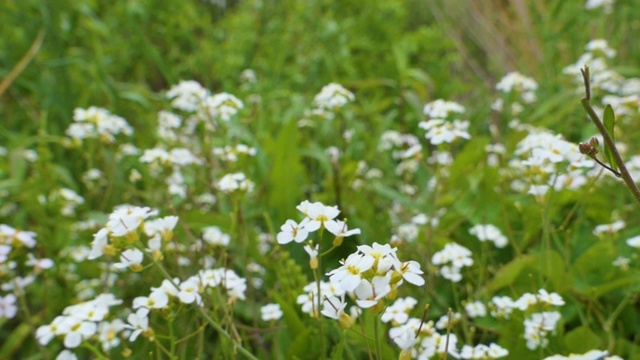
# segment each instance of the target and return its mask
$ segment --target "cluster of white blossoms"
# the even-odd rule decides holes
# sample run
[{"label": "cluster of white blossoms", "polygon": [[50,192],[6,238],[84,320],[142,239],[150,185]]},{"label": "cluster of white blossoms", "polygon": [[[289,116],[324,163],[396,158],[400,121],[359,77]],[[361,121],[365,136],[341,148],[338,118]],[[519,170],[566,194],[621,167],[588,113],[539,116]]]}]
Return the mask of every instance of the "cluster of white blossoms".
[{"label": "cluster of white blossoms", "polygon": [[472,253],[469,249],[454,242],[450,243],[447,243],[443,249],[435,253],[432,257],[432,263],[437,266],[440,266],[440,275],[444,278],[453,282],[460,282],[462,278],[461,270],[465,267],[473,265],[474,261],[472,257]]},{"label": "cluster of white blossoms", "polygon": [[[511,72],[504,76],[496,85],[496,89],[505,96],[497,99],[492,103],[491,107],[494,111],[503,112],[505,109],[505,105],[509,105],[510,114],[513,116],[518,116],[524,109],[523,103],[530,104],[536,101],[536,96],[535,92],[539,86],[533,78],[528,77],[517,72]],[[509,104],[504,104],[506,99]]]},{"label": "cluster of white blossoms", "polygon": [[109,216],[106,225],[93,235],[92,247],[88,259],[95,259],[105,255],[113,256],[120,255],[121,263],[134,270],[140,269],[143,256],[143,252],[134,246],[140,239],[140,234],[144,234],[148,237],[146,251],[156,257],[160,256],[163,243],[169,242],[173,236],[173,230],[179,219],[175,216],[167,216],[163,218],[151,219],[159,212],[148,207],[139,207],[127,205],[117,206]]},{"label": "cluster of white blossoms", "polygon": [[491,224],[486,224],[484,225],[480,224],[472,227],[469,231],[470,234],[475,236],[482,242],[486,241],[490,241],[494,243],[495,247],[499,248],[503,248],[508,244],[508,240],[501,232],[497,227]]},{"label": "cluster of white blossoms", "polygon": [[553,134],[547,130],[531,128],[525,138],[519,142],[514,153],[514,157],[509,162],[509,169],[502,174],[515,178],[511,184],[512,190],[526,192],[535,196],[544,196],[550,188],[559,191],[566,189],[575,190],[580,188],[587,183],[591,170],[595,165],[594,161],[580,153],[576,144],[564,140],[561,135]]},{"label": "cluster of white blossoms", "polygon": [[[340,261],[341,266],[328,272],[329,282],[318,280],[303,287],[303,293],[298,296],[297,303],[301,305],[302,311],[314,317],[322,315],[339,321],[341,327],[348,328],[354,323],[356,317],[365,309],[372,308],[381,311],[387,301],[395,299],[398,287],[405,281],[417,286],[425,285],[420,264],[415,261],[401,261],[397,255],[397,249],[387,244],[374,243],[370,246],[364,245],[357,246],[357,251]],[[348,230],[346,221],[336,220],[340,210],[335,206],[327,206],[319,202],[304,201],[296,208],[306,216],[301,222],[287,220],[276,237],[279,244],[308,242],[304,248],[310,257],[310,267],[314,270],[318,268],[318,256],[322,238],[315,244],[309,238],[310,234],[324,228],[335,236],[331,247],[340,246],[345,237],[361,233],[359,229]],[[417,302],[413,299],[407,297],[402,305],[399,300],[383,316],[382,322],[398,321],[400,314]],[[355,304],[347,315],[347,299],[351,299]]]},{"label": "cluster of white blossoms", "polygon": [[[381,318],[394,325],[389,332],[389,336],[403,351],[400,358],[405,359],[413,358],[424,359],[439,358],[446,352],[454,359],[496,359],[505,357],[509,355],[508,350],[494,343],[489,344],[465,345],[459,348],[459,341],[452,329],[461,323],[462,316],[459,312],[441,316],[435,323],[431,320],[424,322],[420,319],[408,317],[409,312],[414,308],[416,301],[412,298],[399,299],[384,311]],[[506,296],[497,296],[492,299],[488,306],[491,310],[491,315],[499,319],[508,319],[512,311],[519,310],[527,314],[524,321],[524,338],[529,349],[534,350],[540,347],[546,347],[548,343],[548,335],[554,333],[558,322],[561,317],[558,311],[547,311],[551,308],[564,305],[564,300],[556,293],[550,293],[541,288],[536,294],[526,293],[515,301]],[[466,302],[464,308],[470,319],[487,316],[487,306],[479,301]],[[444,347],[447,342],[449,347]]]},{"label": "cluster of white blossoms", "polygon": [[236,162],[240,159],[238,158],[243,155],[248,156],[256,156],[257,152],[256,148],[243,144],[238,144],[234,146],[229,146],[213,148],[212,153],[217,156],[223,161]]},{"label": "cluster of white blossoms", "polygon": [[616,0],[587,0],[585,4],[585,9],[590,10],[594,9],[603,8],[605,13],[610,14],[613,10],[613,4],[614,6]]},{"label": "cluster of white blossoms", "polygon": [[[607,61],[615,57],[616,53],[614,49],[610,48],[606,40],[601,39],[597,39],[589,42],[586,46],[586,53],[583,54],[576,63],[565,68],[563,72],[573,77],[578,92],[584,91],[581,69],[588,64],[591,78],[590,84],[593,96],[598,96],[604,92],[605,93],[600,102],[604,105],[608,104],[612,106],[616,115],[616,121],[620,120],[625,121],[633,119],[640,105],[640,78],[626,78],[608,66]],[[602,110],[594,107],[597,113],[602,113]]]},{"label": "cluster of white blossoms", "polygon": [[[18,312],[18,294],[24,294],[24,288],[35,282],[37,276],[47,269],[51,268],[55,265],[53,260],[46,258],[40,258],[36,257],[37,234],[33,232],[17,229],[5,224],[0,224],[0,320],[14,318]],[[20,276],[16,275],[16,270],[19,266],[28,270],[21,273],[25,276]]]},{"label": "cluster of white blossoms", "polygon": [[343,107],[350,102],[356,101],[353,93],[348,90],[341,85],[336,83],[330,83],[322,88],[320,92],[314,98],[314,104],[317,108],[333,112],[338,109]]},{"label": "cluster of white blossoms", "polygon": [[550,293],[544,289],[540,289],[536,294],[526,293],[515,301],[507,296],[497,296],[493,297],[489,304],[490,314],[494,317],[504,319],[508,319],[514,310],[518,310],[528,314],[524,321],[524,337],[528,349],[533,350],[541,347],[543,348],[547,346],[549,341],[548,336],[555,333],[556,327],[562,315],[551,308],[562,306],[566,303],[558,293]]},{"label": "cluster of white blossoms", "polygon": [[261,307],[260,309],[261,315],[261,319],[264,321],[272,321],[279,320],[283,315],[280,305],[276,303],[271,303],[273,304],[267,304]]},{"label": "cluster of white blossoms", "polygon": [[205,121],[209,128],[215,128],[215,120],[221,120],[227,122],[240,110],[244,107],[243,103],[239,99],[232,95],[227,93],[211,94],[209,90],[201,86],[197,81],[190,80],[188,81],[182,81],[167,92],[167,97],[172,100],[171,105],[176,109],[182,110],[191,113],[195,112],[201,121]]},{"label": "cluster of white blossoms", "polygon": [[[419,262],[413,261],[404,262],[399,260],[396,254],[398,248],[392,248],[389,244],[381,245],[373,242],[372,246],[366,245],[358,246],[356,252],[348,256],[345,260],[341,261],[342,266],[327,273],[330,278],[330,282],[354,298],[358,307],[362,309],[370,308],[383,303],[383,299],[396,290],[405,280],[413,285],[422,286],[426,281],[421,277],[422,273]],[[344,302],[344,300],[334,297],[334,301],[330,307],[336,309],[335,301]],[[326,302],[323,309],[327,309]]]},{"label": "cluster of white blossoms", "polygon": [[36,331],[36,338],[41,345],[46,345],[53,339],[57,337],[63,339],[64,346],[71,349],[79,347],[83,342],[97,335],[97,338],[105,351],[118,346],[120,343],[120,337],[116,335],[124,331],[130,334],[133,329],[131,325],[125,324],[122,320],[118,319],[111,321],[108,320],[109,313],[111,306],[120,305],[123,301],[117,299],[111,294],[102,294],[92,300],[69,306],[64,309],[61,315],[57,316],[50,324],[41,326]]},{"label": "cluster of white blossoms", "polygon": [[105,143],[111,143],[115,142],[115,137],[120,134],[130,136],[134,133],[132,128],[125,119],[119,116],[111,114],[108,110],[92,106],[87,109],[75,108],[73,114],[73,122],[66,131],[66,135],[70,137],[73,143],[77,145],[81,144],[84,139],[95,138]]},{"label": "cluster of white blossoms", "polygon": [[65,347],[71,349],[76,348],[86,341],[97,341],[105,352],[120,345],[122,339],[127,339],[131,342],[135,341],[141,335],[153,341],[155,335],[153,330],[150,326],[150,314],[161,313],[180,304],[192,304],[203,305],[202,294],[212,292],[214,288],[221,288],[225,291],[228,303],[232,303],[239,299],[245,300],[246,279],[240,277],[232,270],[221,268],[206,268],[199,271],[198,274],[181,281],[177,278],[163,281],[160,287],[152,288],[148,296],[139,296],[133,299],[132,305],[126,322],[113,316],[110,312],[110,307],[122,304],[122,300],[118,300],[111,294],[100,294],[93,300],[66,307],[61,315],[56,317],[51,324],[38,327],[36,334],[36,338],[41,345],[47,345],[53,338],[61,338]]},{"label": "cluster of white blossoms", "polygon": [[621,230],[626,227],[626,223],[621,220],[617,220],[612,223],[606,224],[601,224],[596,226],[592,232],[596,236],[604,236],[616,234]]},{"label": "cluster of white blossoms", "polygon": [[327,206],[319,202],[312,203],[306,200],[296,207],[299,211],[305,215],[305,218],[299,223],[291,219],[287,220],[276,237],[279,244],[286,244],[292,242],[301,243],[307,240],[309,234],[318,230],[322,227],[334,235],[338,238],[342,238],[354,235],[360,234],[360,229],[355,229],[349,230],[345,221],[335,220],[340,211],[336,206]]},{"label": "cluster of white blossoms", "polygon": [[38,201],[43,205],[51,204],[56,207],[59,207],[61,215],[70,217],[75,215],[77,207],[85,202],[84,198],[71,189],[65,188],[61,188],[51,192],[49,196],[41,195],[38,196]]},{"label": "cluster of white blossoms", "polygon": [[[335,114],[349,103],[355,101],[355,95],[350,91],[339,84],[335,83],[330,83],[323,87],[319,93],[315,95],[313,102],[313,109],[305,109],[304,116],[298,122],[298,127],[311,127],[315,126],[315,122],[311,119],[331,120],[335,118]],[[350,138],[349,132],[342,135],[346,139]]]},{"label": "cluster of white blossoms", "polygon": [[[440,328],[446,330],[442,333],[438,332],[437,328],[432,320],[424,323],[419,318],[407,318],[404,322],[398,322],[395,326],[390,329],[388,335],[402,350],[400,358],[405,359],[415,358],[418,359],[434,359],[443,358],[445,353],[456,359],[479,359],[486,360],[503,358],[509,355],[508,350],[494,343],[488,345],[482,344],[478,344],[474,346],[464,344],[459,350],[458,347],[458,337],[452,332],[447,335],[446,326]],[[404,319],[404,316],[396,316],[396,319]],[[444,319],[448,318],[445,314]]]},{"label": "cluster of white blossoms", "polygon": [[559,355],[555,355],[549,356],[544,358],[544,360],[623,360],[620,356],[614,355],[609,356],[608,351],[596,350],[591,350],[583,354],[571,354],[567,356]]},{"label": "cluster of white blossoms", "polygon": [[[155,335],[151,325],[151,315],[163,316],[168,310],[188,304],[204,306],[204,300],[213,296],[214,290],[217,297],[224,294],[228,305],[244,299],[248,281],[228,268],[213,267],[215,261],[204,255],[201,266],[196,274],[183,280],[179,278],[165,279],[159,287],[150,289],[149,294],[134,298],[129,310],[113,312],[109,308],[123,303],[111,294],[102,294],[89,301],[68,307],[51,324],[39,327],[36,336],[40,344],[45,345],[55,338],[61,339],[66,349],[78,348],[83,342],[97,342],[105,352],[119,346],[122,340],[136,341],[140,336],[153,340]],[[104,256],[114,258],[109,267],[109,279],[95,279],[100,287],[115,286],[116,274],[128,269],[134,272],[142,271],[144,259],[160,262],[164,258],[163,245],[179,252],[193,252],[203,247],[203,242],[199,241],[188,247],[178,242],[173,242],[173,230],[179,219],[175,216],[157,218],[158,211],[145,207],[124,205],[118,207],[109,215],[105,226],[95,233],[91,249],[80,248],[72,255],[78,261],[92,260]],[[229,242],[229,235],[223,233],[217,226],[203,228],[203,240],[205,244],[226,246]],[[35,235],[25,231],[19,238],[30,241],[23,246],[33,246]],[[90,292],[76,288],[81,299]],[[186,260],[178,257],[178,264],[184,264]],[[126,321],[118,318],[127,313]],[[85,287],[92,288],[97,286],[86,283]]]},{"label": "cluster of white blossoms", "polygon": [[438,145],[444,143],[452,143],[456,140],[461,138],[466,139],[470,139],[471,137],[468,131],[469,123],[467,120],[456,119],[456,114],[464,114],[465,108],[461,105],[454,102],[439,99],[425,105],[424,110],[424,114],[428,116],[428,121],[421,121],[418,126],[426,131],[425,137],[433,145]]},{"label": "cluster of white blossoms", "polygon": [[240,192],[248,193],[252,192],[254,187],[254,183],[246,177],[245,173],[240,172],[236,173],[232,173],[224,175],[217,183],[217,186],[220,191],[228,194]]},{"label": "cluster of white blossoms", "polygon": [[378,145],[378,151],[392,151],[391,155],[394,160],[400,161],[396,168],[395,172],[397,175],[410,174],[415,173],[419,166],[419,161],[423,156],[422,151],[423,147],[419,140],[416,136],[409,134],[403,134],[397,131],[391,130],[387,130],[381,136]]}]

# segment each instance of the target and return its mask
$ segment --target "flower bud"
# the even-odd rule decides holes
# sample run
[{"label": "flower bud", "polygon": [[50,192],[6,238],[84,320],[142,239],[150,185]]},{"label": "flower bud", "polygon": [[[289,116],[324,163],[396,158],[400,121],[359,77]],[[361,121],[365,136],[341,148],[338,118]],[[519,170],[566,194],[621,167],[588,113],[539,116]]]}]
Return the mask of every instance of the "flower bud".
[{"label": "flower bud", "polygon": [[316,257],[310,259],[309,264],[311,269],[314,270],[318,268],[318,258]]},{"label": "flower bud", "polygon": [[579,152],[590,157],[594,157],[598,152],[598,150],[594,147],[588,143],[579,143]]},{"label": "flower bud", "polygon": [[355,320],[349,315],[343,312],[340,316],[339,319],[339,323],[341,327],[341,328],[346,330],[350,328],[355,322]]},{"label": "flower bud", "polygon": [[589,145],[590,145],[595,148],[599,147],[599,141],[597,137],[591,137],[589,141]]},{"label": "flower bud", "polygon": [[335,239],[333,241],[333,245],[334,247],[338,247],[343,243],[344,237],[343,237],[337,236],[339,237],[335,237]]}]

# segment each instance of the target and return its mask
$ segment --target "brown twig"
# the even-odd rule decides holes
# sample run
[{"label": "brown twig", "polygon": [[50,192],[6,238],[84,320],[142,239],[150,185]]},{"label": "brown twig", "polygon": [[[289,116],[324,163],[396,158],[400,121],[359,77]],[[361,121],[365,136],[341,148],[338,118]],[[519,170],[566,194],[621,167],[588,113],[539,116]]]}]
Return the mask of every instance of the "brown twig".
[{"label": "brown twig", "polygon": [[624,162],[611,136],[606,129],[603,123],[590,104],[591,97],[590,82],[589,68],[586,64],[581,70],[583,77],[585,88],[585,97],[580,101],[583,107],[602,136],[606,145],[610,150],[616,164],[619,169],[620,176],[624,181],[633,194],[637,201],[640,202],[640,190],[637,186],[626,167]]}]

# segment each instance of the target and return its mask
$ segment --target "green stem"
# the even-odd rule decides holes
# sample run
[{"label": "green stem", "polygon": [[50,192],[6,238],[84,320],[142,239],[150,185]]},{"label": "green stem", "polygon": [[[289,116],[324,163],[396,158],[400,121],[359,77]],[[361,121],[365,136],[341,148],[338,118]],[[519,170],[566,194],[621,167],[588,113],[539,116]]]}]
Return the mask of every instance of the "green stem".
[{"label": "green stem", "polygon": [[[323,321],[321,313],[322,298],[321,289],[321,281],[322,269],[321,262],[322,256],[318,256],[318,266],[313,272],[317,287],[317,310],[319,326],[320,336],[320,343],[321,359],[325,359],[325,346],[324,342]],[[318,250],[319,254],[322,246],[322,243],[324,231],[324,225],[322,225],[319,231]]]},{"label": "green stem", "polygon": [[[258,360],[258,358],[253,355],[238,342],[224,329],[217,323],[213,319],[202,307],[196,304],[196,308],[201,315],[211,327],[219,333],[223,337],[232,342],[235,348],[242,354],[248,358],[254,360]],[[179,288],[171,276],[157,260],[151,258],[153,262],[161,272],[166,279],[170,281],[173,286],[177,289]]]},{"label": "green stem", "polygon": [[[374,338],[376,346],[376,358],[379,360],[383,359],[382,354],[379,333],[379,321],[374,321]],[[378,320],[380,319],[375,319]]]},{"label": "green stem", "polygon": [[602,136],[606,145],[610,150],[616,164],[620,171],[620,175],[639,203],[640,201],[640,190],[637,186],[626,167],[624,162],[613,140],[595,111],[591,106],[590,102],[591,98],[589,67],[585,66],[581,71],[582,72],[585,88],[585,92],[586,96],[580,101],[583,107]]}]

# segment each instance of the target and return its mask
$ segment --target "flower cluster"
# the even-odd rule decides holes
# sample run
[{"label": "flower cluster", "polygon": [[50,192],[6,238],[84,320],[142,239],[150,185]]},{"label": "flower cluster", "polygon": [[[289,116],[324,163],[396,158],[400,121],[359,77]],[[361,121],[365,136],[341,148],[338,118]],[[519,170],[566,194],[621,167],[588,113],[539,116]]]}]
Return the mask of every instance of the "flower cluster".
[{"label": "flower cluster", "polygon": [[495,247],[500,248],[505,247],[508,243],[507,239],[501,232],[497,227],[491,224],[484,225],[476,225],[472,227],[469,231],[470,234],[475,236],[482,242],[486,241],[490,241],[494,243]]},{"label": "flower cluster", "polygon": [[318,108],[330,111],[334,111],[345,106],[347,104],[354,101],[355,97],[353,93],[346,89],[342,85],[335,83],[330,83],[322,88],[320,92],[314,98],[314,105]]},{"label": "flower cluster", "polygon": [[254,183],[246,177],[245,173],[238,172],[224,175],[218,182],[217,185],[218,188],[221,192],[226,193],[244,192],[248,193],[252,192],[254,187]]},{"label": "flower cluster", "polygon": [[523,112],[525,108],[523,104],[530,104],[536,101],[536,96],[535,92],[538,87],[537,82],[533,79],[516,72],[511,72],[504,76],[496,85],[496,89],[504,95],[496,99],[491,106],[493,110],[501,113],[507,111],[511,116],[516,117]]},{"label": "flower cluster", "polygon": [[173,229],[176,225],[178,220],[177,216],[169,216],[152,220],[150,218],[157,215],[159,211],[146,207],[123,205],[118,207],[110,214],[106,225],[93,235],[92,248],[88,258],[95,259],[105,255],[113,256],[121,253],[122,263],[132,267],[138,268],[142,259],[142,251],[132,246],[140,240],[140,235],[143,231],[148,238],[146,251],[159,255],[163,242],[171,241],[173,234]]},{"label": "flower cluster", "polygon": [[555,355],[549,356],[544,358],[544,360],[622,360],[622,358],[618,356],[614,355],[609,356],[609,354],[607,351],[597,350],[591,350],[583,354],[572,354],[568,356],[559,355]]},{"label": "flower cluster", "polygon": [[472,252],[468,249],[454,242],[445,245],[444,249],[435,253],[432,257],[432,263],[437,266],[440,266],[440,275],[446,279],[455,282],[459,282],[462,280],[461,269],[473,265],[474,261],[471,256]]},{"label": "flower cluster", "polygon": [[577,145],[563,139],[561,135],[556,135],[546,130],[532,128],[524,139],[519,142],[515,151],[515,157],[509,161],[509,171],[503,174],[514,178],[511,184],[512,189],[516,191],[524,191],[535,196],[544,196],[551,187],[556,191],[567,189],[575,190],[580,188],[587,183],[588,179],[592,175],[589,171],[595,165],[593,161],[579,153]]},{"label": "flower cluster", "polygon": [[182,81],[167,92],[167,97],[172,100],[171,104],[174,108],[188,112],[196,112],[199,119],[207,121],[210,126],[215,126],[215,121],[219,119],[226,122],[240,110],[244,107],[243,103],[239,99],[232,95],[227,93],[211,94],[208,89],[204,88],[196,81],[191,80],[189,81]]},{"label": "flower cluster", "polygon": [[346,292],[353,295],[358,306],[363,309],[372,307],[381,304],[383,299],[402,284],[404,280],[416,286],[422,286],[425,282],[421,276],[420,264],[414,261],[401,262],[396,256],[397,248],[392,248],[389,244],[381,245],[374,242],[372,246],[366,245],[357,246],[357,251],[341,262],[342,266],[327,273],[331,283],[340,287]]},{"label": "flower cluster", "polygon": [[318,230],[322,227],[334,235],[339,239],[353,235],[360,234],[360,229],[356,229],[348,230],[346,221],[334,220],[341,211],[335,206],[327,206],[319,202],[312,203],[306,200],[298,204],[297,209],[305,215],[305,218],[299,223],[289,219],[281,226],[281,230],[277,235],[277,240],[279,244],[286,244],[292,241],[299,243],[305,242],[309,234]]},{"label": "flower cluster", "polygon": [[[25,288],[34,282],[39,274],[43,271],[51,268],[55,265],[53,260],[46,258],[40,258],[36,257],[37,236],[34,232],[16,229],[6,224],[0,224],[0,291],[9,293],[3,295],[0,292],[0,319],[11,319],[15,317],[18,311],[17,295],[24,295]],[[18,266],[25,266],[28,271],[27,276],[18,276],[15,271]]]},{"label": "flower cluster", "polygon": [[66,131],[66,135],[72,139],[73,143],[79,145],[85,139],[96,138],[105,143],[114,143],[116,135],[123,134],[129,136],[133,135],[133,129],[123,117],[111,114],[108,110],[92,106],[87,109],[78,108],[74,109],[73,117],[74,123],[72,123]]},{"label": "flower cluster", "polygon": [[449,117],[453,117],[453,114],[463,114],[465,111],[464,107],[457,103],[439,99],[425,105],[424,109],[424,113],[430,120],[420,122],[418,126],[426,131],[425,137],[433,145],[438,145],[444,143],[451,143],[460,138],[467,139],[471,137],[468,132],[469,122],[465,120],[455,119],[450,121]]},{"label": "flower cluster", "polygon": [[488,345],[480,344],[473,346],[464,344],[458,351],[458,337],[453,333],[439,333],[433,321],[429,321],[423,324],[420,319],[414,318],[408,318],[405,322],[390,329],[388,334],[391,339],[403,350],[402,354],[406,354],[404,358],[430,359],[447,353],[452,357],[456,359],[480,359],[485,360],[502,358],[508,356],[509,352],[505,349],[494,343]]}]

